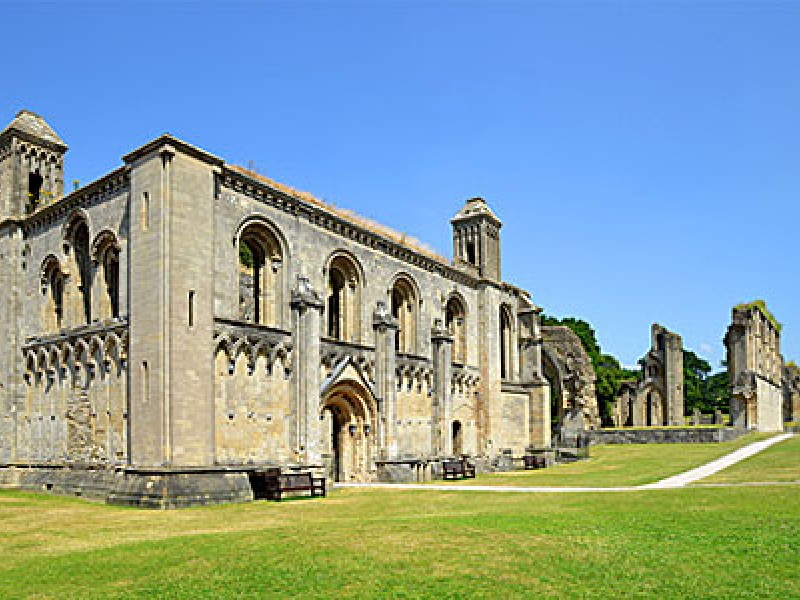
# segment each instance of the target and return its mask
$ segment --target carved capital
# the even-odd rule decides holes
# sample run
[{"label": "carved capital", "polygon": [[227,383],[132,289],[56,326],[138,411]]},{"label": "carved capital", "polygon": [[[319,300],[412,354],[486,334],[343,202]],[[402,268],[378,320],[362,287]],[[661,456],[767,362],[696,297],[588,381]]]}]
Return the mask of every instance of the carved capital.
[{"label": "carved capital", "polygon": [[388,329],[397,329],[398,327],[397,320],[392,315],[384,301],[379,300],[373,313],[373,327],[380,332],[386,331]]},{"label": "carved capital", "polygon": [[298,275],[296,285],[291,294],[291,305],[293,309],[302,310],[310,308],[322,309],[323,304],[319,295],[314,289],[310,282],[308,277],[303,275]]}]

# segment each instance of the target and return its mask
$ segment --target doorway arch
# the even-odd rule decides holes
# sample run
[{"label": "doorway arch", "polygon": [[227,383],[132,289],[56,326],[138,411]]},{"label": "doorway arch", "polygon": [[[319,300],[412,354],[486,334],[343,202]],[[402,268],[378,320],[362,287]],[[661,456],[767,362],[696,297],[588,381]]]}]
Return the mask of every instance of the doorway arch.
[{"label": "doorway arch", "polygon": [[372,477],[378,445],[377,440],[377,423],[373,397],[370,391],[357,381],[344,380],[329,388],[322,397],[320,418],[323,422],[323,434],[329,458],[328,475],[336,482],[353,481],[369,481]]}]

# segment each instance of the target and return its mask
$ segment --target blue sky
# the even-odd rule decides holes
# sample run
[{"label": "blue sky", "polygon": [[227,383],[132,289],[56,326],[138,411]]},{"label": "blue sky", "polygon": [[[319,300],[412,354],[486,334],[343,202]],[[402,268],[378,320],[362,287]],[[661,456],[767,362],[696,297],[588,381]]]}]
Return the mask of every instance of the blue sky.
[{"label": "blue sky", "polygon": [[784,326],[783,349],[786,359],[800,359],[800,286],[797,268],[800,179],[800,4],[785,2],[617,2],[511,2],[61,3],[3,2],[0,7],[4,47],[15,55],[5,66],[0,86],[0,120],[8,121],[23,107],[41,113],[69,145],[66,179],[88,182],[119,164],[122,155],[166,130],[239,165],[253,162],[260,172],[417,237],[446,255],[451,255],[449,219],[469,196],[483,195],[503,221],[503,278],[529,290],[550,315],[583,317],[595,326],[603,349],[631,365],[649,347],[649,325],[656,321],[682,334],[686,345],[717,365],[724,354],[721,340],[735,303],[763,297]]}]

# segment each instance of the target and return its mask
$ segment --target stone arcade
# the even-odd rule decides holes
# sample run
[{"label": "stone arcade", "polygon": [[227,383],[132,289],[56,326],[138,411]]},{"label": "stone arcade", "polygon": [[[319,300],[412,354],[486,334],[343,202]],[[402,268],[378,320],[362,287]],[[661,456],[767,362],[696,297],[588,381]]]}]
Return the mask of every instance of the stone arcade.
[{"label": "stone arcade", "polygon": [[[502,454],[522,455],[529,446],[549,446],[552,427],[592,428],[599,425],[591,366],[577,343],[544,343],[537,308],[527,292],[501,280],[500,221],[481,198],[470,199],[452,220],[454,258],[451,262],[394,232],[243,169],[165,134],[124,157],[124,165],[82,188],[64,195],[63,160],[67,147],[41,117],[23,110],[0,135],[0,336],[8,344],[0,357],[0,484],[100,495],[122,503],[165,506],[250,499],[247,471],[259,465],[310,465],[344,481],[413,477],[442,458],[466,453],[485,466]],[[557,387],[552,408],[549,379]]]}]

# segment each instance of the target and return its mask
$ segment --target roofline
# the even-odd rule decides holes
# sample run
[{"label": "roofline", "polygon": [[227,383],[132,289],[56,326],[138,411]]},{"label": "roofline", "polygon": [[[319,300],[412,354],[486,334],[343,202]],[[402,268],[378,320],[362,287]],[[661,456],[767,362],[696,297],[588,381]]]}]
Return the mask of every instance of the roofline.
[{"label": "roofline", "polygon": [[192,157],[217,167],[222,167],[224,164],[224,160],[208,152],[181,140],[167,133],[165,133],[122,157],[122,159],[126,164],[130,164],[152,153],[165,150],[170,151],[179,151]]},{"label": "roofline", "polygon": [[55,141],[42,138],[34,135],[26,131],[10,125],[1,131],[0,132],[0,142],[4,141],[7,138],[14,137],[18,137],[26,142],[49,148],[58,151],[65,152],[70,148],[62,141]]}]

